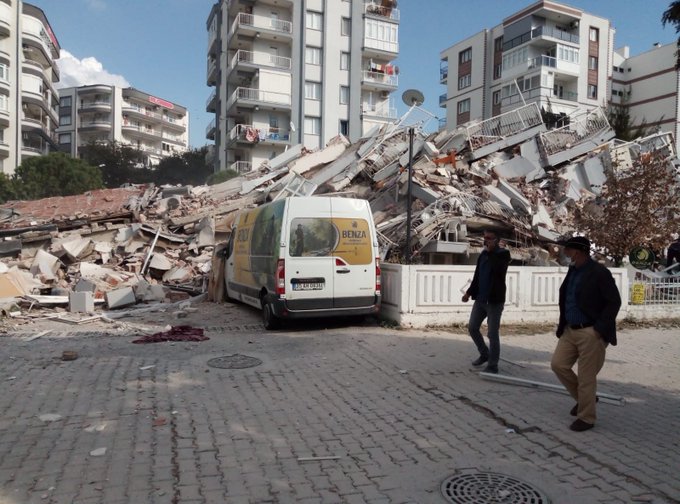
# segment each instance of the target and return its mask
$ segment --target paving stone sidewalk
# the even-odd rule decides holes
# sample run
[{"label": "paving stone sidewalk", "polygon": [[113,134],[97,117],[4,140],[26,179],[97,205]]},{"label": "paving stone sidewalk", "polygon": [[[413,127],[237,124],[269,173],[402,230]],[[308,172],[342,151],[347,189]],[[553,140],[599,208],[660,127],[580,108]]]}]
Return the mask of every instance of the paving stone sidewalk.
[{"label": "paving stone sidewalk", "polygon": [[[26,328],[0,338],[2,357],[0,364],[0,504],[56,503],[456,503],[442,493],[441,484],[452,476],[471,475],[471,489],[488,473],[503,475],[526,484],[554,503],[680,503],[680,365],[680,338],[675,329],[622,330],[618,347],[610,347],[598,390],[627,399],[624,407],[600,402],[596,428],[580,434],[568,430],[572,401],[568,396],[534,387],[522,387],[485,380],[468,368],[475,353],[467,335],[436,331],[395,330],[367,324],[359,326],[306,324],[266,334],[255,320],[234,320],[205,327],[209,342],[134,345],[131,332],[103,328],[63,327],[30,342]],[[503,336],[501,374],[557,385],[548,364],[556,340],[552,334]],[[237,354],[257,358],[263,363],[243,370],[209,367],[209,359]],[[77,350],[78,360],[61,361],[63,350]],[[500,487],[493,498],[510,497],[511,488]],[[478,496],[460,502],[480,503]]]}]

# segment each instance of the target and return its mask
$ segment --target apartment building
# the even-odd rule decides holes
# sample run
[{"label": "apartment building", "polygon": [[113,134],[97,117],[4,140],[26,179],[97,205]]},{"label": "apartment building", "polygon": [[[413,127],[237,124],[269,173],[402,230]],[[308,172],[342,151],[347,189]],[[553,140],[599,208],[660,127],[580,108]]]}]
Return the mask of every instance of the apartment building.
[{"label": "apartment building", "polygon": [[543,110],[557,114],[569,114],[578,108],[591,108],[604,105],[608,100],[612,66],[615,31],[608,20],[558,2],[540,0],[504,19],[500,25],[482,31],[453,45],[440,53],[440,83],[446,86],[446,93],[440,96],[440,106],[446,109],[446,127],[450,129],[474,119],[487,119],[534,102]]},{"label": "apartment building", "polygon": [[58,95],[54,85],[59,81],[59,72],[56,63],[60,53],[60,45],[50,26],[49,21],[42,10],[20,0],[0,0],[0,171],[10,176],[26,158],[46,154],[51,150],[56,150],[55,130],[58,119]]},{"label": "apartment building", "polygon": [[213,6],[208,18],[207,85],[215,88],[206,102],[207,111],[216,113],[207,128],[206,137],[215,142],[215,171],[231,169],[243,172],[258,168],[262,162],[281,154],[290,145],[302,144],[309,149],[320,148],[340,133],[354,141],[374,127],[397,118],[396,105],[392,96],[398,85],[398,69],[393,63],[399,52],[398,34],[399,13],[394,0],[222,0]]},{"label": "apartment building", "polygon": [[132,147],[145,153],[145,164],[149,166],[156,165],[163,157],[184,152],[188,149],[189,127],[189,113],[185,107],[136,89],[100,84],[65,88],[59,90],[58,142],[60,149],[75,157],[80,157],[80,149],[91,142],[115,142]]},{"label": "apartment building", "polygon": [[613,62],[613,75],[611,83],[611,104],[626,107],[632,125],[644,126],[649,133],[656,130],[673,133],[676,143],[676,152],[680,152],[680,118],[680,73],[675,69],[677,45],[673,44],[661,45],[656,43],[651,49],[635,56],[630,56],[629,48],[625,46],[615,51]]}]

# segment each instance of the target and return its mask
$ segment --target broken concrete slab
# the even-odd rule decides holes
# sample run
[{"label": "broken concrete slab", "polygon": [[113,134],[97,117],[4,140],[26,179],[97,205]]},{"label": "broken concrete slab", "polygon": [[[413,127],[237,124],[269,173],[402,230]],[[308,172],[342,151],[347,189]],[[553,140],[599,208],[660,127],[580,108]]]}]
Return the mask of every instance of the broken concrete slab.
[{"label": "broken concrete slab", "polygon": [[173,269],[173,263],[166,256],[159,253],[153,253],[150,260],[149,264],[149,268],[163,271],[167,271]]},{"label": "broken concrete slab", "polygon": [[76,313],[90,313],[94,312],[94,300],[92,292],[84,291],[78,292],[69,292],[69,311]]},{"label": "broken concrete slab", "polygon": [[109,291],[105,293],[106,302],[108,309],[114,309],[126,307],[135,304],[136,300],[132,286],[123,288]]}]

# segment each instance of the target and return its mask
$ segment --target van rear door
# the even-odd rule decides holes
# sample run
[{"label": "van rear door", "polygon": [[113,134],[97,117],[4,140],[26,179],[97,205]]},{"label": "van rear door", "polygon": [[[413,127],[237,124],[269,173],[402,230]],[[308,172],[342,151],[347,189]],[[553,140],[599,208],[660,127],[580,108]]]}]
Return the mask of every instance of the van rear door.
[{"label": "van rear door", "polygon": [[288,216],[284,221],[289,226],[286,231],[287,241],[285,265],[286,301],[288,309],[293,311],[316,310],[327,310],[333,307],[334,260],[331,253],[337,240],[337,232],[332,224],[332,216],[329,198],[311,198],[289,198],[288,203]]},{"label": "van rear door", "polygon": [[334,226],[338,231],[338,242],[333,253],[334,257],[334,308],[348,308],[364,306],[370,306],[376,303],[376,268],[375,261],[377,252],[373,248],[374,232],[369,204],[364,200],[337,198],[331,198],[331,209]]}]

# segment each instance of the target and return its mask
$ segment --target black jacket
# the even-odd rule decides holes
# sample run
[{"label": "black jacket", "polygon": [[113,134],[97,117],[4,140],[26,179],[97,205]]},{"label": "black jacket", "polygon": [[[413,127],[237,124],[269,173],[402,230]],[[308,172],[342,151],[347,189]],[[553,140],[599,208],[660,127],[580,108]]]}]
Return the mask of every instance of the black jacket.
[{"label": "black jacket", "polygon": [[491,282],[488,303],[498,303],[505,302],[506,292],[506,284],[505,280],[507,269],[511,259],[510,252],[506,249],[499,248],[490,253],[484,250],[478,258],[477,263],[472,282],[466,293],[474,300],[479,295],[479,265],[483,256],[487,254],[489,262]]},{"label": "black jacket", "polygon": [[[582,278],[576,295],[579,309],[593,322],[595,330],[601,335],[604,340],[614,346],[617,344],[615,320],[621,305],[621,298],[611,272],[604,266],[590,259],[583,267]],[[571,266],[559,290],[559,298],[560,318],[556,333],[558,337],[562,335],[567,324],[565,316],[566,287],[575,269]]]}]

